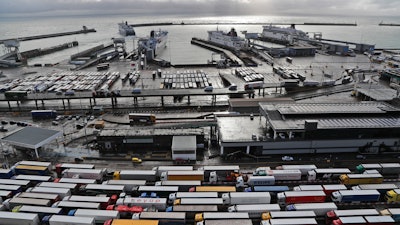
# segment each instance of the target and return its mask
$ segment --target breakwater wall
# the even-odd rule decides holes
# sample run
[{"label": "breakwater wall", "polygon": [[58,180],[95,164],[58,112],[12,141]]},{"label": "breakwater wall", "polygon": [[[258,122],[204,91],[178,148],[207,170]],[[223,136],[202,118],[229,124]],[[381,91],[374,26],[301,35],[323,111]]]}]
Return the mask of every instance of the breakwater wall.
[{"label": "breakwater wall", "polygon": [[0,40],[0,44],[4,43],[6,41],[11,40],[26,41],[40,39],[56,37],[63,36],[79,34],[84,34],[93,32],[97,32],[96,31],[95,29],[89,29],[84,26],[83,25],[83,29],[81,30],[76,31],[64,32],[49,34],[40,35],[21,37],[13,38]]}]

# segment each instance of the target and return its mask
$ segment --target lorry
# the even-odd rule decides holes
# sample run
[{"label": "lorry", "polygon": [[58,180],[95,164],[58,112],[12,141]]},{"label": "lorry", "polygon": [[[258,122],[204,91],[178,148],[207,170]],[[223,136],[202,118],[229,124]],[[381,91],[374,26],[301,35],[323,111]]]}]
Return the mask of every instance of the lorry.
[{"label": "lorry", "polygon": [[174,192],[176,193],[171,193],[168,198],[168,203],[171,204],[177,199],[186,198],[218,198],[218,193],[216,192]]},{"label": "lorry", "polygon": [[204,171],[205,180],[209,180],[210,182],[223,181],[232,181],[232,180],[235,176],[235,174],[239,174],[240,167],[237,165],[224,165],[222,166],[204,166],[199,168],[198,170],[203,171]]},{"label": "lorry", "polygon": [[135,190],[132,191],[135,193],[139,193],[140,196],[143,193],[156,193],[158,197],[169,197],[170,194],[178,191],[178,186],[138,186],[140,187],[136,187]]},{"label": "lorry", "polygon": [[111,185],[93,184],[88,184],[80,187],[80,193],[84,194],[85,195],[100,195],[98,194],[110,196],[114,195],[118,195],[122,193],[127,191],[124,185]]},{"label": "lorry", "polygon": [[133,220],[141,220],[139,221],[148,220],[157,220],[159,221],[159,225],[166,225],[170,224],[171,225],[185,225],[186,223],[186,217],[185,212],[140,212],[142,213],[137,213],[133,214],[132,219]]},{"label": "lorry", "polygon": [[181,199],[176,199],[173,204],[174,205],[216,205],[221,206],[223,205],[223,201],[222,198],[183,198]]},{"label": "lorry", "polygon": [[228,207],[228,212],[246,212],[248,213],[250,218],[253,219],[258,219],[262,218],[262,214],[266,212],[279,211],[281,210],[280,206],[277,204],[247,204],[243,205],[235,205]]},{"label": "lorry", "polygon": [[33,110],[32,109],[31,114],[33,120],[38,120],[53,119],[57,117],[57,111],[55,110]]},{"label": "lorry", "polygon": [[307,175],[309,171],[311,171],[318,168],[317,167],[317,166],[313,164],[309,164],[311,165],[283,165],[276,167],[276,170],[300,170],[302,175]]},{"label": "lorry", "polygon": [[394,219],[390,216],[384,216],[380,215],[382,216],[364,216],[364,218],[366,221],[368,225],[393,225],[397,224]]},{"label": "lorry", "polygon": [[3,225],[40,225],[40,220],[38,214],[30,213],[16,213],[12,212],[0,211],[0,224]]},{"label": "lorry", "polygon": [[301,185],[293,187],[293,191],[322,191],[324,190],[322,186],[323,185]]},{"label": "lorry", "polygon": [[187,180],[189,181],[182,180],[184,181],[178,180],[168,180],[166,181],[157,181],[155,184],[155,186],[177,186],[179,187],[179,191],[183,191],[188,192],[190,188],[197,186],[201,186],[202,184],[202,182],[200,181],[193,181]]},{"label": "lorry", "polygon": [[329,225],[333,222],[331,221],[333,221],[342,217],[355,216],[379,215],[379,212],[375,209],[349,209],[345,210],[332,210],[327,212],[326,215],[326,224]]},{"label": "lorry", "polygon": [[55,166],[55,170],[58,176],[61,177],[62,173],[63,170],[68,169],[74,168],[77,169],[95,169],[95,165],[93,164],[83,164],[65,163],[60,163]]},{"label": "lorry", "polygon": [[146,185],[147,181],[145,180],[106,180],[108,181],[103,181],[102,185],[120,185],[124,186],[124,189],[128,191],[133,190],[135,187],[142,186]]},{"label": "lorry", "polygon": [[123,219],[112,219],[114,220],[109,220],[104,223],[104,225],[159,225],[159,221],[157,220],[141,220]]},{"label": "lorry", "polygon": [[327,196],[331,196],[331,194],[335,191],[343,190],[347,190],[347,187],[345,185],[341,184],[324,184],[326,185],[322,185],[323,189],[323,190]]},{"label": "lorry", "polygon": [[342,190],[334,192],[333,191],[331,198],[333,202],[340,203],[344,203],[363,202],[375,202],[379,201],[380,195],[380,193],[376,190]]},{"label": "lorry", "polygon": [[218,220],[229,219],[233,220],[240,219],[250,219],[249,214],[246,212],[202,212],[204,213],[199,213],[195,215],[195,222],[200,222],[206,220],[206,221],[211,220]]},{"label": "lorry", "polygon": [[193,180],[204,181],[204,171],[200,171],[199,170],[195,171],[166,171],[161,174],[160,179],[161,181],[172,180]]},{"label": "lorry", "polygon": [[350,189],[355,190],[375,190],[379,191],[382,197],[383,198],[387,192],[388,191],[395,189],[396,189],[399,187],[395,184],[386,183],[382,184],[362,184],[355,186],[354,186]]},{"label": "lorry", "polygon": [[91,202],[73,201],[60,201],[53,204],[52,207],[62,208],[64,214],[66,214],[71,210],[80,208],[85,209],[100,209],[100,205],[102,204],[95,202]]},{"label": "lorry", "polygon": [[206,220],[199,222],[196,223],[196,225],[227,225],[225,224],[234,225],[251,225],[253,224],[251,219],[238,219],[234,220],[228,219],[223,219],[219,220]]},{"label": "lorry", "polygon": [[54,180],[54,182],[63,183],[74,183],[80,185],[78,186],[89,184],[95,184],[98,182],[94,179],[87,179],[71,178],[58,178]]},{"label": "lorry", "polygon": [[67,188],[60,188],[42,187],[32,187],[27,189],[26,192],[41,193],[56,194],[60,196],[60,198],[64,198],[66,196],[70,196],[71,194],[71,190]]},{"label": "lorry", "polygon": [[271,201],[271,197],[269,193],[270,192],[228,192],[230,193],[226,193],[222,194],[223,203],[226,205],[233,204],[269,204]]},{"label": "lorry", "polygon": [[382,210],[380,212],[379,211],[380,215],[385,216],[391,216],[394,221],[399,222],[400,222],[400,208],[389,208]]},{"label": "lorry", "polygon": [[68,169],[65,169],[62,173],[62,177],[65,178],[77,178],[90,179],[94,179],[98,181],[102,181],[104,178],[106,173],[106,169],[81,169],[72,168]]},{"label": "lorry", "polygon": [[267,176],[273,176],[275,179],[275,181],[290,181],[301,180],[301,176],[302,174],[300,170],[270,170],[268,171],[267,172]]},{"label": "lorry", "polygon": [[31,175],[17,175],[13,177],[13,179],[18,180],[28,180],[32,182],[34,184],[38,182],[42,182],[51,181],[52,179],[52,177],[50,176]]},{"label": "lorry", "polygon": [[[275,177],[273,176],[249,176],[247,182],[246,182],[248,186],[257,186],[274,185],[275,183]],[[239,176],[236,180],[236,187],[245,187],[245,182],[243,177],[241,176]]]},{"label": "lorry", "polygon": [[193,166],[159,166],[151,168],[153,169],[151,170],[156,171],[156,176],[159,177],[160,177],[163,172],[170,171],[193,171]]},{"label": "lorry", "polygon": [[106,210],[88,209],[85,209],[77,208],[79,209],[75,209],[68,212],[68,216],[79,217],[85,217],[94,218],[96,224],[104,224],[107,220],[114,219],[119,219],[120,217],[119,213],[118,211]]},{"label": "lorry", "polygon": [[22,165],[18,165],[13,167],[15,174],[20,175],[24,174],[27,175],[38,175],[42,176],[50,174],[49,173],[49,171],[47,167],[43,166]]},{"label": "lorry", "polygon": [[297,204],[293,204],[286,206],[286,211],[314,211],[317,217],[324,216],[328,211],[337,210],[337,207],[335,203],[331,202],[324,202],[320,203],[307,203]]},{"label": "lorry", "polygon": [[244,189],[245,192],[270,192],[276,193],[280,192],[289,191],[289,187],[287,186],[251,186]]},{"label": "lorry", "polygon": [[51,225],[67,225],[71,224],[76,225],[95,225],[95,219],[92,217],[81,217],[75,216],[57,215],[51,215],[53,216],[44,217],[42,221],[46,224]]},{"label": "lorry", "polygon": [[316,225],[318,224],[315,218],[284,218],[280,219],[275,219],[265,220],[261,221],[260,225]]},{"label": "lorry", "polygon": [[309,171],[308,170],[307,179],[309,181],[326,180],[330,180],[335,181],[340,178],[338,177],[343,174],[348,174],[352,172],[347,168],[324,168],[322,169],[316,169]]},{"label": "lorry", "polygon": [[51,200],[52,204],[60,200],[61,200],[58,194],[41,193],[27,192],[22,192],[15,195],[13,196],[15,197],[26,198],[43,199],[47,199]]},{"label": "lorry", "polygon": [[0,190],[11,191],[13,195],[18,193],[22,192],[23,188],[19,185],[12,185],[0,184]]},{"label": "lorry", "polygon": [[116,180],[145,180],[148,182],[155,182],[157,179],[156,175],[157,171],[151,170],[123,170],[119,171],[115,171],[113,174],[113,179]]},{"label": "lorry", "polygon": [[379,184],[383,182],[383,176],[380,174],[342,174],[339,178],[340,182],[345,185],[349,185],[368,184]]},{"label": "lorry", "polygon": [[165,211],[167,204],[167,198],[146,198],[130,197],[127,197],[123,198],[119,198],[116,203],[116,205],[138,206],[140,206],[144,208],[153,207],[161,211]]},{"label": "lorry", "polygon": [[234,186],[197,186],[189,189],[189,192],[216,192],[220,193],[227,192],[236,192],[236,187]]},{"label": "lorry", "polygon": [[10,169],[0,169],[0,178],[3,179],[9,179],[14,176],[14,170]]},{"label": "lorry", "polygon": [[400,202],[400,189],[392,189],[394,190],[387,191],[385,197],[384,197],[387,203],[389,203]]},{"label": "lorry", "polygon": [[325,202],[326,198],[325,192],[321,191],[285,191],[287,192],[282,192],[277,194],[277,201],[279,205],[284,206],[295,203],[312,203]]},{"label": "lorry", "polygon": [[2,203],[7,209],[11,210],[15,207],[21,205],[25,205],[40,206],[47,207],[51,206],[51,200],[47,199],[42,199],[24,198],[23,198],[16,197],[7,199]]},{"label": "lorry", "polygon": [[379,164],[361,164],[356,167],[356,171],[359,173],[362,173],[367,170],[376,170],[380,173],[384,175],[397,174],[399,174],[400,172],[400,163],[383,163]]},{"label": "lorry", "polygon": [[78,184],[71,183],[67,183],[49,182],[41,182],[36,185],[36,187],[42,187],[59,188],[63,188],[70,189],[72,193],[76,192],[78,189]]},{"label": "lorry", "polygon": [[61,214],[62,209],[60,208],[47,207],[37,206],[24,205],[20,205],[15,207],[12,209],[12,212],[19,213],[33,213],[38,214],[39,218],[41,219],[45,216],[57,214]]},{"label": "lorry", "polygon": [[267,212],[263,213],[262,218],[262,220],[266,220],[282,218],[315,218],[316,216],[315,212],[311,210],[307,211],[307,210],[303,211],[275,211]]},{"label": "lorry", "polygon": [[351,216],[347,217],[341,217],[335,220],[333,220],[331,224],[334,225],[360,225],[367,224],[366,220],[361,216]]},{"label": "lorry", "polygon": [[73,195],[65,197],[61,200],[65,201],[82,202],[89,202],[100,203],[100,207],[101,209],[105,209],[110,205],[115,204],[115,203],[117,199],[117,195],[114,195],[110,197],[104,196],[86,196],[76,195]]},{"label": "lorry", "polygon": [[216,205],[173,205],[175,206],[171,206],[166,209],[166,212],[185,212],[186,214],[186,219],[194,220],[195,215],[196,213],[207,212],[218,212],[218,206]]}]

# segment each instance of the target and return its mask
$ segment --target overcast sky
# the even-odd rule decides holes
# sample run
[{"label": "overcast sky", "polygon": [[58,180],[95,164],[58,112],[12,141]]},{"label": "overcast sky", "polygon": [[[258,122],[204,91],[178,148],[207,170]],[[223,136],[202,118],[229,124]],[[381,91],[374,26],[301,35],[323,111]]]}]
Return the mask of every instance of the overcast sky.
[{"label": "overcast sky", "polygon": [[356,16],[369,16],[373,15],[380,16],[395,16],[399,15],[400,5],[400,0],[0,0],[0,16],[8,14],[41,15],[73,14],[86,13],[92,14],[99,13],[108,13],[112,14],[123,13],[175,13],[189,14],[199,16],[203,14],[212,15],[326,15],[333,16],[337,15]]}]

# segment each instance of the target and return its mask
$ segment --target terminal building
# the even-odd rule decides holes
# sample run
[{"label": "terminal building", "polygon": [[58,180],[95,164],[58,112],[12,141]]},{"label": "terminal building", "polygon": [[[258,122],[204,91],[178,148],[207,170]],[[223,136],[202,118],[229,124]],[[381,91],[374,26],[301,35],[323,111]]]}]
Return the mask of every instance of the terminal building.
[{"label": "terminal building", "polygon": [[104,129],[98,134],[97,139],[98,146],[100,153],[107,154],[116,154],[123,153],[147,155],[152,158],[169,159],[178,160],[176,159],[191,160],[196,160],[196,156],[204,151],[198,151],[199,150],[203,150],[205,145],[204,130],[201,128],[154,128],[142,126],[138,126],[125,129]]},{"label": "terminal building", "polygon": [[218,136],[221,154],[227,154],[238,151],[242,151],[249,154],[256,155],[304,153],[325,153],[348,152],[374,153],[389,152],[400,152],[400,110],[386,103],[380,102],[334,103],[286,103],[259,103],[260,116],[252,118],[248,116],[232,117],[223,117],[217,118],[218,124]]}]

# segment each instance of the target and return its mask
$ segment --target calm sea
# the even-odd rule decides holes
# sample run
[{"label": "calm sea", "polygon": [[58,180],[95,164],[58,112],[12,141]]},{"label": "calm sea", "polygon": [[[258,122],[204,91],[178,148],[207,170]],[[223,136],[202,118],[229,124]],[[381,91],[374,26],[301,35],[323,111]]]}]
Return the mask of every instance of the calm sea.
[{"label": "calm sea", "polygon": [[[207,22],[212,23],[222,23],[226,22],[239,23],[279,23],[327,22],[336,23],[357,23],[357,26],[297,26],[297,28],[307,32],[312,36],[314,32],[321,32],[323,38],[371,44],[375,44],[377,48],[400,48],[400,26],[378,26],[381,21],[388,23],[400,23],[400,17],[313,17],[264,16],[225,16],[217,17],[213,16],[195,17],[184,15],[160,15],[156,16],[140,15],[88,15],[83,16],[41,17],[14,17],[8,18],[0,17],[0,39],[79,30],[83,25],[96,29],[97,33],[92,33],[21,42],[20,50],[22,51],[53,46],[73,41],[79,41],[79,47],[73,48],[30,60],[28,64],[41,63],[53,63],[65,60],[71,55],[97,45],[111,43],[111,38],[120,37],[117,23],[126,21],[130,24],[162,22],[185,23]],[[233,26],[238,32],[244,31],[262,33],[262,25],[177,25],[173,26],[147,27],[135,27],[137,37],[147,37],[152,29],[162,29],[170,32],[167,47],[160,57],[175,64],[198,63],[206,63],[212,56],[212,52],[190,44],[191,37],[195,37],[207,39],[207,30],[228,30]],[[132,49],[134,45],[134,38],[126,38],[127,49]],[[0,51],[4,51],[0,46]]]}]

